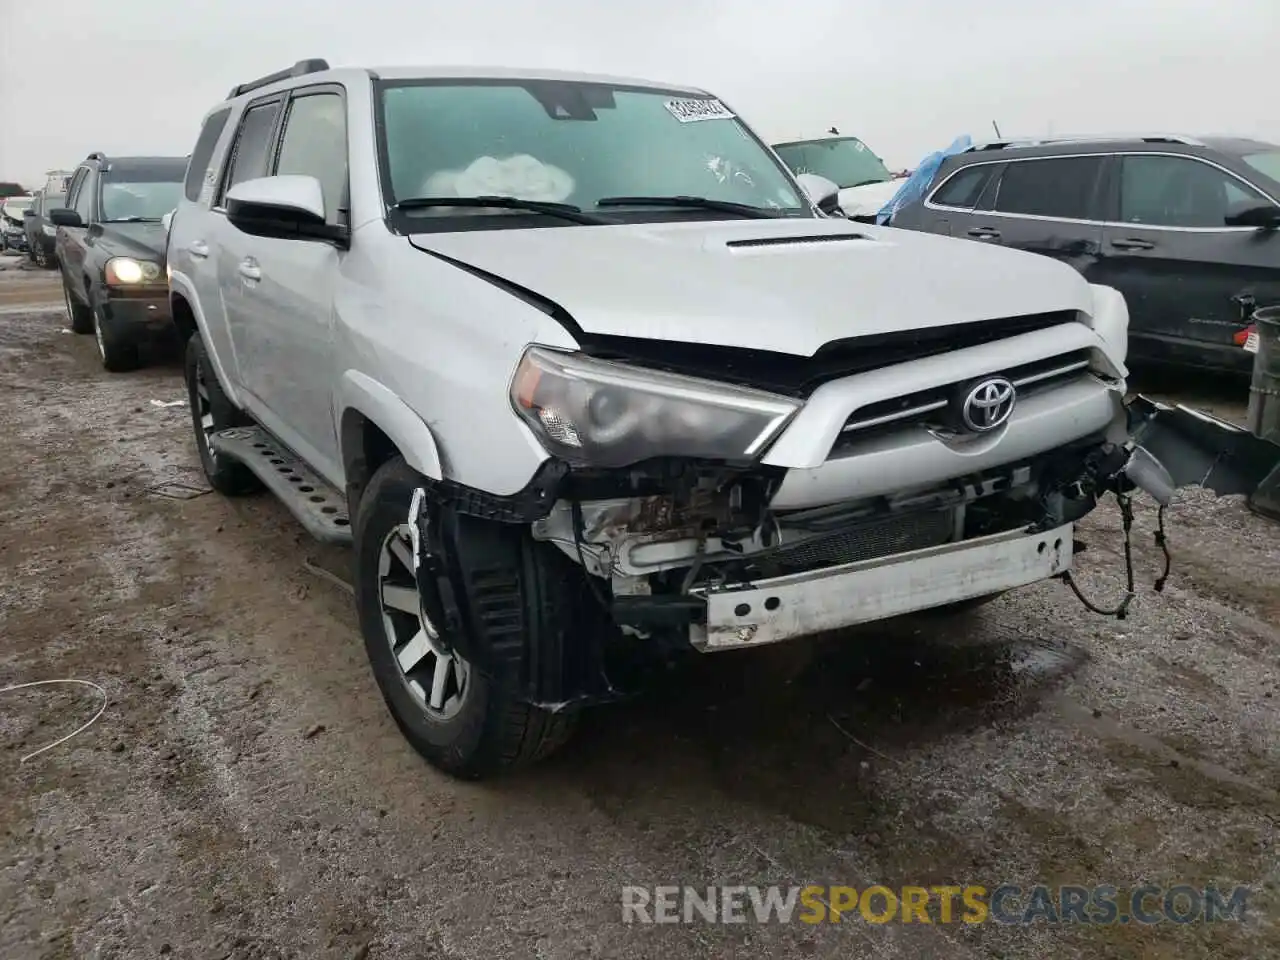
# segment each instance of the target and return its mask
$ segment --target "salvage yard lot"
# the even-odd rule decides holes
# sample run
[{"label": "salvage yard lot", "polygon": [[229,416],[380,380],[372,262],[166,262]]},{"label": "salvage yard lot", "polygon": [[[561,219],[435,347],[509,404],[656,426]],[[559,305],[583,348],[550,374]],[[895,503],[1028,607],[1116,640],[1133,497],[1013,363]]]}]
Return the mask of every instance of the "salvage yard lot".
[{"label": "salvage yard lot", "polygon": [[[1184,491],[1168,517],[1174,572],[1162,595],[1150,590],[1160,570],[1151,502],[1138,501],[1135,541],[1140,594],[1125,622],[1090,615],[1061,583],[1040,584],[955,621],[903,620],[811,645],[705,658],[636,702],[597,712],[566,751],[524,775],[480,786],[457,783],[428,768],[402,739],[380,701],[366,663],[349,595],[315,568],[346,574],[344,554],[311,543],[281,505],[265,495],[234,502],[207,493],[193,450],[186,407],[152,405],[184,397],[177,359],[166,355],[136,375],[103,373],[89,338],[66,334],[56,276],[8,264],[0,280],[0,685],[76,677],[102,684],[111,702],[94,728],[25,764],[19,758],[75,728],[97,708],[92,696],[40,688],[0,698],[0,957],[411,958],[1160,957],[1254,958],[1280,955],[1280,526],[1251,515],[1241,503]],[[1251,886],[1244,923],[1093,926],[921,924],[623,925],[622,886],[811,883],[854,885],[1023,884]],[[1110,503],[1084,523],[1077,579],[1095,601],[1113,603],[1122,582],[1118,511]],[[1238,419],[1244,387],[1209,386],[1192,399]]]}]

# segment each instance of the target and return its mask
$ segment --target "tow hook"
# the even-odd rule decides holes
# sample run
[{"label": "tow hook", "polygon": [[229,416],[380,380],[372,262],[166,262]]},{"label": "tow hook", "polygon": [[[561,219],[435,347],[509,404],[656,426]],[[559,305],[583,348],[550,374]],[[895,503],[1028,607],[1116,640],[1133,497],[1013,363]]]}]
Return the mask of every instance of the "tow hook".
[{"label": "tow hook", "polygon": [[420,604],[425,617],[437,626],[436,635],[431,642],[436,652],[442,655],[452,655],[453,651],[449,638],[457,635],[463,623],[451,581],[441,552],[442,544],[433,536],[430,507],[425,489],[419,487],[414,491],[408,514],[409,535],[412,549],[413,571]]}]

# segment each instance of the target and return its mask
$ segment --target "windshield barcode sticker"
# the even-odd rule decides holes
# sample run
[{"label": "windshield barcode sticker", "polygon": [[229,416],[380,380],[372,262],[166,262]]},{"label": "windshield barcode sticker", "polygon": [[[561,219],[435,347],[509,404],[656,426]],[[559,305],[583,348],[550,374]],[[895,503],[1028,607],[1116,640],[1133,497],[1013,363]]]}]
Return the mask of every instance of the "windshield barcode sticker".
[{"label": "windshield barcode sticker", "polygon": [[726,106],[717,99],[709,98],[672,99],[665,103],[666,109],[679,121],[684,123],[715,119],[731,119],[735,116]]},{"label": "windshield barcode sticker", "polygon": [[1246,351],[1252,353],[1257,353],[1259,348],[1259,340],[1257,330],[1250,330],[1243,346]]}]

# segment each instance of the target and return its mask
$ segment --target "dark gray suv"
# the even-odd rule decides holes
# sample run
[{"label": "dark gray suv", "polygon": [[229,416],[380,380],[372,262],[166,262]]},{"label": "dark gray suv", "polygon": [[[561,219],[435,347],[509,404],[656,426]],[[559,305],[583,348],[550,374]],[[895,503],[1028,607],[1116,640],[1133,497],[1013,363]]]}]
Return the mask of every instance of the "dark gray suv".
[{"label": "dark gray suv", "polygon": [[1122,138],[1081,137],[1046,140],[1009,140],[980,144],[947,159],[923,196],[896,212],[892,226],[960,237],[1045,254],[1071,264],[1092,282],[1113,286],[1125,294],[1130,312],[1130,359],[1248,372],[1253,356],[1238,345],[1254,305],[1280,303],[1280,146],[1256,140],[1153,135]]}]

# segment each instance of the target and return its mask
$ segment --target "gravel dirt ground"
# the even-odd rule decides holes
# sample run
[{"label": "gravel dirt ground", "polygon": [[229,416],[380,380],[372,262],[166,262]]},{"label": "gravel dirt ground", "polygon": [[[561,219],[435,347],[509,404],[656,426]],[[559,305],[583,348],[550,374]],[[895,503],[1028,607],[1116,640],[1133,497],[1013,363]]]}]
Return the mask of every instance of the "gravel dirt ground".
[{"label": "gravel dirt ground", "polygon": [[[700,661],[642,700],[596,712],[562,755],[509,781],[479,785],[452,782],[423,764],[402,739],[379,699],[364,658],[349,595],[306,563],[346,575],[345,554],[313,544],[279,504],[264,496],[232,501],[204,492],[185,407],[152,405],[184,397],[177,358],[162,348],[143,372],[111,376],[97,364],[92,339],[67,333],[56,275],[27,269],[8,259],[0,284],[0,686],[62,677],[98,682],[110,698],[101,721],[74,739],[23,764],[19,758],[74,729],[98,708],[92,690],[42,687],[0,697],[0,958],[78,958],[766,958],[1258,958],[1279,955],[1277,826],[1280,808],[1280,527],[1249,513],[1240,501],[1184,493],[1169,515],[1174,572],[1163,594],[1150,590],[1160,568],[1151,503],[1137,502],[1136,551],[1140,596],[1122,623],[1089,614],[1061,583],[1039,584],[960,619],[895,622],[811,644]],[[623,884],[810,884],[1023,884],[1250,886],[1244,922],[1138,925],[865,924],[623,925],[619,901]],[[1084,523],[1078,580],[1098,600],[1116,599],[1120,585],[1119,511],[1109,504]],[[1196,385],[1220,414],[1242,416],[1245,387]]]}]

